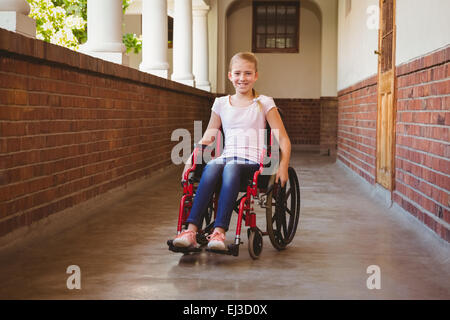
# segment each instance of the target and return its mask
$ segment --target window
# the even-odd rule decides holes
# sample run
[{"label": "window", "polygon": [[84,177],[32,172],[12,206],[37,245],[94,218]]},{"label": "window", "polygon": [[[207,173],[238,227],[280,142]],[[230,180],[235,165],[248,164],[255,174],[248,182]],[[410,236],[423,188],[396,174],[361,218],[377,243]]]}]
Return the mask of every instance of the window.
[{"label": "window", "polygon": [[258,53],[299,53],[299,17],[300,5],[299,1],[253,1],[253,28],[252,51]]},{"label": "window", "polygon": [[168,16],[168,48],[172,48],[173,46],[173,23],[174,19],[172,17]]}]

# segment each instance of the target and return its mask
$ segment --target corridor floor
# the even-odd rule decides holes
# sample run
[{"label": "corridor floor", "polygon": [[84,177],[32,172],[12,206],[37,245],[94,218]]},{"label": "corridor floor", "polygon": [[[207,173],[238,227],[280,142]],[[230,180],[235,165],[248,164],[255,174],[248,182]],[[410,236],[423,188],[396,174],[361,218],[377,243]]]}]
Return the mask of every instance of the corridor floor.
[{"label": "corridor floor", "polygon": [[[405,217],[406,213],[389,209],[370,193],[370,189],[361,180],[330,158],[313,153],[294,152],[291,163],[299,175],[301,190],[301,217],[296,237],[285,251],[276,251],[268,238],[264,237],[264,247],[260,259],[252,260],[248,254],[246,230],[242,232],[244,241],[238,257],[204,253],[184,256],[167,251],[166,240],[175,235],[178,205],[181,191],[179,184],[180,170],[170,170],[157,181],[149,179],[132,192],[119,192],[108,205],[98,207],[80,223],[29,243],[0,251],[0,299],[450,299],[450,246],[437,238],[411,218]],[[67,281],[70,276],[66,271],[69,265],[79,265],[81,289],[68,290]],[[381,289],[368,289],[367,280],[371,275],[366,269],[374,264],[379,267]],[[259,208],[258,226],[265,229],[264,212]],[[227,241],[232,240],[236,221],[234,215]]]}]

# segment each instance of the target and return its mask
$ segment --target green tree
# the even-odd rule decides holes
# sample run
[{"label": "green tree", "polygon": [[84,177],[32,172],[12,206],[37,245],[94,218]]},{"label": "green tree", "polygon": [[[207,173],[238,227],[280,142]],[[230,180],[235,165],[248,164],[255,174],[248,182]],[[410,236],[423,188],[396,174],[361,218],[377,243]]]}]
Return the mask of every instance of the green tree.
[{"label": "green tree", "polygon": [[[27,0],[31,7],[30,16],[36,20],[36,37],[44,41],[70,48],[74,50],[78,50],[79,46],[87,41],[87,0]],[[134,34],[124,34],[123,40],[128,52],[132,51],[136,53],[140,52],[142,48],[142,40]],[[122,0],[122,7],[124,13],[133,0]]]}]

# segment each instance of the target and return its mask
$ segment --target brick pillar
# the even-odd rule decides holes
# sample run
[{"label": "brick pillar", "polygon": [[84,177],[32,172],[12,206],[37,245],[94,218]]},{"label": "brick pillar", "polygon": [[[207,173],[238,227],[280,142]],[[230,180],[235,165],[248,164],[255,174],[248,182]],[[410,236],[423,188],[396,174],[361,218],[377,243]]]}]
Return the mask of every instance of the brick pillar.
[{"label": "brick pillar", "polygon": [[320,102],[320,153],[328,155],[335,155],[337,147],[337,132],[338,102],[338,97],[321,97]]}]

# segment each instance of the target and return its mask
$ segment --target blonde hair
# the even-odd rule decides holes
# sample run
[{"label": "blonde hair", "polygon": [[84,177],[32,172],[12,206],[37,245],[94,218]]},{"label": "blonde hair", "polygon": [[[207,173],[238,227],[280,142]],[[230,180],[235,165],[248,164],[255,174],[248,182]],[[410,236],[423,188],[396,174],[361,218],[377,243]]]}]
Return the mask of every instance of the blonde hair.
[{"label": "blonde hair", "polygon": [[229,72],[230,70],[231,72],[233,63],[237,60],[240,59],[247,61],[254,64],[255,70],[256,73],[258,70],[258,60],[256,56],[251,52],[238,52],[230,59],[229,68]]},{"label": "blonde hair", "polygon": [[[256,56],[251,52],[238,52],[230,59],[229,68],[229,72],[233,71],[232,70],[232,67],[235,61],[240,59],[243,60],[253,63],[256,73],[258,70],[258,60]],[[260,111],[262,111],[262,107],[260,102],[258,98],[260,96],[259,95],[253,87],[252,90],[253,96],[256,100]]]}]

